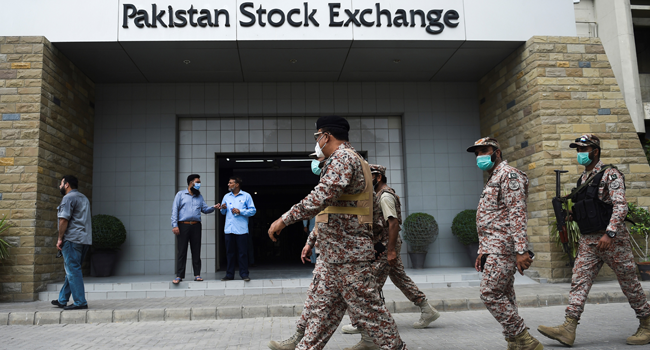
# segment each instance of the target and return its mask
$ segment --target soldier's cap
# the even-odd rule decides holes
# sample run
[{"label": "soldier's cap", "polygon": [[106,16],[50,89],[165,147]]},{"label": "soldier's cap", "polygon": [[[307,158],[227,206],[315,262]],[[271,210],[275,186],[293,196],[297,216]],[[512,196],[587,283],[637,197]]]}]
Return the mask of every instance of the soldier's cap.
[{"label": "soldier's cap", "polygon": [[473,153],[476,149],[477,148],[485,146],[493,146],[497,148],[498,149],[500,149],[500,146],[498,142],[495,138],[487,137],[478,140],[471,146],[467,148],[467,152],[469,152]]},{"label": "soldier's cap", "polygon": [[336,115],[330,116],[324,116],[319,118],[316,123],[316,129],[319,130],[323,128],[333,129],[337,129],[345,132],[349,132],[350,128],[348,121],[344,118]]},{"label": "soldier's cap", "polygon": [[576,139],[575,140],[575,141],[568,146],[571,148],[576,148],[580,146],[586,147],[590,146],[594,146],[600,149],[600,139],[596,136],[592,134],[585,134]]},{"label": "soldier's cap", "polygon": [[385,177],[386,167],[381,165],[375,164],[369,164],[370,169],[372,174],[380,174]]}]

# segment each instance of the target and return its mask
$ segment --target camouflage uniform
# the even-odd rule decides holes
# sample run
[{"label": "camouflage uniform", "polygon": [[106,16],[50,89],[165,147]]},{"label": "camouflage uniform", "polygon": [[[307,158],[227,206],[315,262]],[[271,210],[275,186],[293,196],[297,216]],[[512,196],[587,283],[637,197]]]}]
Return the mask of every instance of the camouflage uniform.
[{"label": "camouflage uniform", "polygon": [[[318,222],[318,243],[321,254],[319,258],[320,265],[314,272],[314,278],[308,292],[308,299],[305,304],[307,311],[301,317],[298,328],[303,319],[307,319],[307,326],[303,338],[295,349],[322,349],[333,334],[347,309],[352,320],[366,331],[382,349],[406,349],[398,333],[395,323],[375,288],[375,279],[371,262],[374,258],[373,233],[367,225],[360,223],[356,215],[342,214],[328,214],[328,222]],[[308,196],[282,216],[283,223],[287,226],[298,221],[315,216],[328,206],[355,206],[355,202],[336,200],[343,194],[357,194],[364,191],[366,184],[359,159],[353,154],[354,150],[350,144],[345,142],[329,158],[322,170],[320,182]],[[314,240],[314,235],[310,234],[310,245]]]},{"label": "camouflage uniform", "polygon": [[[580,239],[577,257],[574,265],[569,302],[566,312],[567,316],[579,320],[584,309],[584,305],[593,282],[604,263],[608,264],[616,274],[622,290],[639,319],[650,316],[650,306],[647,301],[646,296],[638,280],[629,235],[624,222],[628,209],[625,194],[625,182],[624,175],[618,170],[614,168],[608,168],[604,173],[599,187],[598,196],[603,202],[613,205],[613,213],[608,226],[606,230],[584,235]],[[608,230],[618,233],[613,239],[612,247],[605,251],[600,251],[596,247],[600,239]],[[585,170],[581,176],[582,183],[586,182],[589,178],[599,172],[605,166],[600,160],[589,174]]]},{"label": "camouflage uniform", "polygon": [[527,207],[526,202],[528,191],[528,180],[525,173],[511,166],[504,160],[494,169],[485,186],[478,205],[476,221],[480,246],[478,254],[489,254],[483,272],[482,282],[480,286],[481,298],[489,311],[503,327],[503,334],[507,337],[514,337],[526,329],[524,321],[518,314],[514,288],[514,275],[517,270],[516,265],[516,252],[528,251],[527,224]]},{"label": "camouflage uniform", "polygon": [[[401,251],[402,239],[398,236],[396,245],[397,259],[395,266],[391,266],[388,262],[387,258],[387,254],[383,254],[378,260],[373,263],[376,273],[376,280],[378,292],[382,290],[388,276],[397,288],[398,287],[407,298],[412,302],[418,304],[425,300],[426,296],[406,274],[404,268],[399,252]],[[401,206],[399,198],[392,188],[386,186],[376,194],[377,200],[375,206],[380,208],[380,200],[384,193],[394,197],[398,223],[402,225],[401,210]],[[382,222],[383,229],[380,235],[375,240],[387,246],[389,237],[389,229],[388,224],[383,215],[379,215]]]}]

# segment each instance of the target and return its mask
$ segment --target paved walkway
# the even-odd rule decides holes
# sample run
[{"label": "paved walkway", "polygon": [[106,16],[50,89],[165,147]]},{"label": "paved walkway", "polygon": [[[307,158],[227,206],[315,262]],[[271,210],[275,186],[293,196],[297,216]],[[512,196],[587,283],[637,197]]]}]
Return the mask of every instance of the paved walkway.
[{"label": "paved walkway", "polygon": [[[45,324],[134,322],[157,321],[176,321],[229,319],[284,316],[293,318],[301,313],[305,297],[304,293],[288,294],[186,297],[179,298],[107,300],[89,302],[90,309],[86,311],[62,311],[46,301],[0,304],[0,324],[20,325]],[[423,290],[435,307],[442,311],[464,311],[485,309],[479,297],[479,287],[460,287],[429,289]],[[567,304],[570,284],[565,283],[552,284],[516,285],[517,298],[521,307],[542,307]],[[588,302],[593,304],[628,303],[618,284],[618,282],[597,282],[592,288]],[[387,306],[392,313],[418,312],[417,308],[405,298],[399,290],[388,290],[384,292]],[[650,282],[641,282],[647,294],[650,290]]]},{"label": "paved walkway", "polygon": [[[267,317],[250,319],[185,322],[152,322],[0,327],[3,349],[21,350],[44,349],[127,349],[134,350],[157,349],[187,349],[250,350],[267,349],[268,340],[287,339],[295,331],[295,318],[281,317]],[[427,329],[413,329],[411,324],[419,318],[419,314],[405,313],[394,315],[401,336],[410,350],[434,350],[469,349],[502,350],[506,348],[500,326],[486,310],[461,312],[447,312]],[[636,331],[639,324],[628,304],[617,303],[602,305],[588,305],[579,325],[574,349],[604,350],[621,349],[647,349],[648,346],[633,347],[625,344],[625,339]],[[542,342],[547,350],[568,348],[544,337],[535,330],[539,324],[555,325],[563,321],[564,307],[555,306],[542,308],[524,308],[519,310],[532,334]],[[324,349],[331,350],[353,346],[359,339],[359,335],[345,335],[337,331]],[[350,322],[346,316],[339,327]]]}]

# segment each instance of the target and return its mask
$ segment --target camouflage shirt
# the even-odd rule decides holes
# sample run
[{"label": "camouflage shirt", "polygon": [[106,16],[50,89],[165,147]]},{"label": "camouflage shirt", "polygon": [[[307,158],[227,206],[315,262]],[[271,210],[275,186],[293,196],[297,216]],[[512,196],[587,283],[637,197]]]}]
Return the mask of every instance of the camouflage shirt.
[{"label": "camouflage shirt", "polygon": [[479,254],[513,254],[517,252],[528,250],[527,226],[527,211],[528,179],[525,173],[511,166],[504,159],[493,171],[484,188],[478,205],[476,221],[480,245]]},{"label": "camouflage shirt", "polygon": [[[375,207],[381,209],[381,197],[385,194],[394,198],[396,212],[397,216],[398,224],[400,225],[402,224],[401,211],[401,204],[398,196],[393,189],[386,185],[376,195]],[[385,245],[389,244],[388,243],[389,237],[389,225],[383,214],[383,210],[379,213],[382,229],[378,232],[376,232],[374,242],[380,242]],[[398,242],[401,240],[398,234]]]},{"label": "camouflage shirt", "polygon": [[[343,194],[359,194],[364,191],[366,184],[360,160],[353,154],[343,149],[355,150],[347,141],[341,145],[327,160],[322,170],[319,183],[310,194],[284,214],[282,216],[282,220],[287,226],[298,221],[314,217],[328,206],[357,206],[355,201],[336,201]],[[374,260],[373,237],[373,232],[368,224],[360,224],[356,215],[346,214],[329,214],[328,223],[316,223],[318,228],[318,244],[320,252],[320,259],[328,263],[344,263],[370,261]],[[375,226],[377,223],[377,215],[374,215]]]},{"label": "camouflage shirt", "polygon": [[[599,199],[608,204],[613,205],[613,212],[607,230],[584,236],[590,237],[596,241],[607,231],[613,231],[619,233],[626,233],[627,229],[624,223],[628,210],[625,194],[625,179],[623,174],[618,169],[610,168],[604,172],[599,188],[598,195]],[[606,165],[600,160],[591,172],[584,171],[581,176],[581,183],[585,183],[588,179],[600,171]],[[627,235],[616,235],[616,238],[627,239]]]}]

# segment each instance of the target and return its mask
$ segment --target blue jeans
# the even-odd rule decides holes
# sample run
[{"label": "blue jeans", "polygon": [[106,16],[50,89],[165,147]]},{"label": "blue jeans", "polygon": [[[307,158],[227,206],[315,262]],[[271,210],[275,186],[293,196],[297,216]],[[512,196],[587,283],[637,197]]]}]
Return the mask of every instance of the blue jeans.
[{"label": "blue jeans", "polygon": [[72,294],[74,301],[74,305],[79,306],[87,305],[87,302],[85,298],[85,292],[81,265],[90,246],[64,241],[62,249],[62,253],[64,260],[64,265],[66,273],[65,281],[60,292],[58,301],[62,304],[67,304]]},{"label": "blue jeans", "polygon": [[227,259],[227,263],[226,278],[234,278],[235,266],[235,261],[239,266],[239,274],[242,279],[249,276],[248,263],[248,238],[249,234],[244,234],[240,235],[234,234],[225,234],[226,251]]}]

